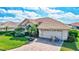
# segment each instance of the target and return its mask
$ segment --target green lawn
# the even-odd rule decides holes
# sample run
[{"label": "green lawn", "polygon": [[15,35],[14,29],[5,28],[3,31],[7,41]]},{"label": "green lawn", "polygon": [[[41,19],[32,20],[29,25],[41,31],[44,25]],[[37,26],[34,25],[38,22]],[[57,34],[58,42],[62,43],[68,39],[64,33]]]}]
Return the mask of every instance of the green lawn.
[{"label": "green lawn", "polygon": [[13,49],[21,46],[29,42],[27,38],[23,37],[18,37],[6,36],[0,36],[0,50],[4,51],[7,50]]},{"label": "green lawn", "polygon": [[79,49],[79,29],[78,31],[77,29],[78,33],[77,41],[73,42],[64,42],[60,50],[63,51],[78,51]]},{"label": "green lawn", "polygon": [[61,48],[61,51],[77,51],[78,50],[75,42],[64,42]]}]

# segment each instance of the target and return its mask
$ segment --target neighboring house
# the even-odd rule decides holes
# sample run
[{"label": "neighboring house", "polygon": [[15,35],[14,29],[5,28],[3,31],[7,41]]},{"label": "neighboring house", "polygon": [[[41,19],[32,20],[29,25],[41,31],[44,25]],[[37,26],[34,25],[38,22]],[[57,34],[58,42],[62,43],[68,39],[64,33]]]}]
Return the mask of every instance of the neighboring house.
[{"label": "neighboring house", "polygon": [[18,25],[21,26],[25,26],[29,23],[39,24],[39,26],[37,27],[39,31],[39,37],[46,38],[57,38],[63,40],[67,40],[68,36],[68,31],[70,28],[66,25],[58,21],[51,18],[41,18],[37,19],[28,19],[30,20],[26,19]]},{"label": "neighboring house", "polygon": [[18,25],[18,23],[17,22],[7,21],[9,22],[4,22],[0,24],[0,31],[5,31],[7,27],[8,32],[9,31],[13,31]]},{"label": "neighboring house", "polygon": [[75,29],[79,29],[79,22],[74,23],[68,25],[72,27],[71,28]]}]

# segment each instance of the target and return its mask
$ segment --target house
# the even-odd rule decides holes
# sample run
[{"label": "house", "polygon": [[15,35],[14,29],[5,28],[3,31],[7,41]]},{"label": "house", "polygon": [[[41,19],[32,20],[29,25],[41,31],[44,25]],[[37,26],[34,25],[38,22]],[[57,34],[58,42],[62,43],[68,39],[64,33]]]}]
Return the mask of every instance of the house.
[{"label": "house", "polygon": [[79,22],[76,22],[68,25],[72,27],[71,28],[75,29],[79,29]]},{"label": "house", "polygon": [[12,31],[17,27],[18,23],[17,22],[7,21],[8,22],[4,22],[0,23],[0,31],[5,31],[7,27],[8,32],[9,31]]},{"label": "house", "polygon": [[[39,37],[46,38],[57,38],[63,40],[67,40],[68,36],[68,31],[70,28],[66,25],[58,21],[51,18],[41,18],[37,19],[28,19],[30,20],[26,19],[22,22],[21,21],[20,26],[25,26],[29,23],[31,23],[38,24],[40,25],[37,27],[39,31]],[[40,23],[41,24],[39,24],[39,23]]]}]

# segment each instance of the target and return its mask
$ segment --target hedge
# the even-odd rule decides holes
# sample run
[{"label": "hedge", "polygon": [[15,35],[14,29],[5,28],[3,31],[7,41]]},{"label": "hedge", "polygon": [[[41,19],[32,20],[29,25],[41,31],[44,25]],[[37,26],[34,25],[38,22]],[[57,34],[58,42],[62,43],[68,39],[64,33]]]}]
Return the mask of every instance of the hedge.
[{"label": "hedge", "polygon": [[69,30],[69,36],[73,36],[77,37],[78,35],[78,31],[73,29],[71,30]]},{"label": "hedge", "polygon": [[76,39],[78,36],[78,31],[74,29],[70,29],[72,30],[69,30],[69,34],[68,41],[73,42],[78,40]]},{"label": "hedge", "polygon": [[15,31],[0,31],[0,35],[3,35],[7,33],[13,33]]}]

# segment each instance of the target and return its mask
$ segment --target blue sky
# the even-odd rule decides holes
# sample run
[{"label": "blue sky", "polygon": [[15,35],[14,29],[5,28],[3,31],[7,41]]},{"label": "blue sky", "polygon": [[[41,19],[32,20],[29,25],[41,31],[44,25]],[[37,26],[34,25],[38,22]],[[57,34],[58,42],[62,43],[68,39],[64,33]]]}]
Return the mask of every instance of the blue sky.
[{"label": "blue sky", "polygon": [[11,21],[17,21],[15,22],[21,21],[26,18],[34,19],[38,18],[47,17],[53,18],[64,23],[69,24],[67,23],[79,22],[79,7],[0,7],[0,22]]}]

